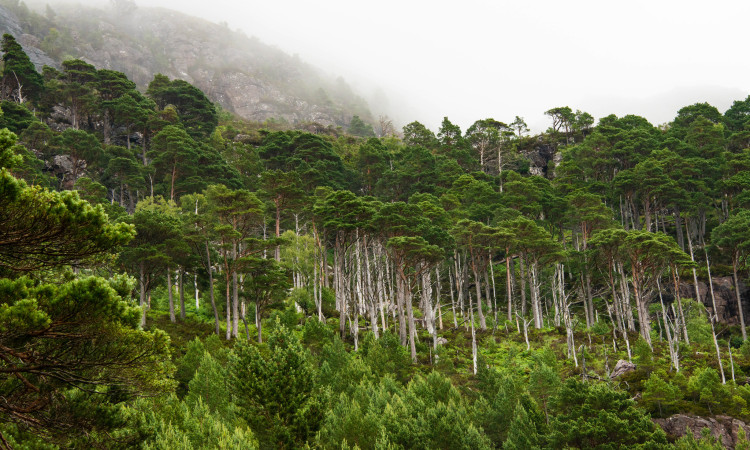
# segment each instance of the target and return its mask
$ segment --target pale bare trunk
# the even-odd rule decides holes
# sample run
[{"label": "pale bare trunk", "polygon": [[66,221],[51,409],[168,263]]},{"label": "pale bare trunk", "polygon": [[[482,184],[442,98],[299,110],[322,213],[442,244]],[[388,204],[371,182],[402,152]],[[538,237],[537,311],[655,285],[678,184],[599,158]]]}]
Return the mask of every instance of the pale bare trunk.
[{"label": "pale bare trunk", "polygon": [[169,311],[170,321],[175,324],[176,321],[174,302],[173,289],[171,273],[171,268],[167,266],[167,281],[168,293]]}]

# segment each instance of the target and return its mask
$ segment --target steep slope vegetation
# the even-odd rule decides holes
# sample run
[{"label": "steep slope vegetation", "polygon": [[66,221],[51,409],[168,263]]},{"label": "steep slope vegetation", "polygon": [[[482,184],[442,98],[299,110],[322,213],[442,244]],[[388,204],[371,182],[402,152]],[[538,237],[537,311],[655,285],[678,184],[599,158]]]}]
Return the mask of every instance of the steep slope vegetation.
[{"label": "steep slope vegetation", "polygon": [[78,5],[62,5],[47,9],[43,16],[30,10],[22,3],[6,0],[0,2],[0,31],[10,33],[17,37],[40,70],[42,65],[58,66],[63,60],[80,58],[100,68],[121,71],[143,89],[157,72],[174,79],[184,79],[204,91],[212,101],[246,119],[262,122],[271,119],[285,121],[290,123],[315,122],[325,125],[348,125],[354,114],[367,121],[373,119],[366,102],[355,94],[342,78],[333,79],[299,59],[224,26],[166,9],[137,7],[133,4],[103,9]]}]

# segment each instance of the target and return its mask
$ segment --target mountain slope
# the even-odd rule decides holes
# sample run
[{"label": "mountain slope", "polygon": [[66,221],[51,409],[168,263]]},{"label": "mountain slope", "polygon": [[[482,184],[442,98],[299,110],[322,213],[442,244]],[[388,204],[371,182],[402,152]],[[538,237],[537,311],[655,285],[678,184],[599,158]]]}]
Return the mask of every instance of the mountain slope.
[{"label": "mountain slope", "polygon": [[0,3],[0,31],[16,35],[36,65],[55,65],[65,59],[81,58],[95,66],[123,72],[143,89],[157,72],[173,78],[183,79],[202,89],[214,102],[244,118],[255,121],[282,120],[290,123],[317,122],[326,125],[347,125],[354,114],[371,121],[371,115],[365,101],[355,95],[342,79],[332,80],[317,69],[275,48],[221,25],[162,8],[141,8],[127,2],[120,2],[120,7],[102,9],[77,5],[62,5],[47,9],[44,15],[29,11],[24,4],[6,0]]}]

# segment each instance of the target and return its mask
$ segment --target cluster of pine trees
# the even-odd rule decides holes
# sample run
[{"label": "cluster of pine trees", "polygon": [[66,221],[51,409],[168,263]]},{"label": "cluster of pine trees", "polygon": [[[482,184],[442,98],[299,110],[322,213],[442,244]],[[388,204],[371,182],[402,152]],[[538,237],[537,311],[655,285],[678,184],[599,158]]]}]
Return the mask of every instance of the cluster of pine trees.
[{"label": "cluster of pine trees", "polygon": [[[740,382],[750,367],[741,293],[750,243],[749,174],[750,99],[738,101],[723,114],[706,103],[682,108],[673,122],[659,128],[636,116],[594,118],[566,107],[550,108],[551,129],[532,137],[524,121],[478,120],[464,132],[445,118],[437,134],[414,121],[398,137],[384,120],[378,132],[355,116],[348,133],[318,124],[249,123],[217,110],[205,95],[187,82],[156,75],[143,94],[124,74],[72,60],[38,73],[12,35],[3,36],[3,52],[0,205],[0,446],[140,446],[156,448],[344,446],[449,448],[667,445],[666,435],[647,418],[681,411],[749,418],[750,389]],[[719,322],[712,277],[732,275],[739,329]],[[638,363],[621,385],[605,383],[618,358]],[[528,155],[544,151],[560,157],[532,168]],[[678,445],[698,445],[688,437]],[[640,392],[639,408],[630,398]]]}]

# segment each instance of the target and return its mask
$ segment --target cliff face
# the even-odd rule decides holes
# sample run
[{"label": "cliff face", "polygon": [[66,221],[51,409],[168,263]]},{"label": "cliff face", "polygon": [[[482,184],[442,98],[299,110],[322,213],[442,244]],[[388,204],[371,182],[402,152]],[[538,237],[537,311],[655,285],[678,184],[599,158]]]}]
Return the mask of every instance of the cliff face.
[{"label": "cliff face", "polygon": [[661,427],[670,436],[674,439],[684,436],[688,431],[691,432],[696,440],[701,438],[703,429],[706,428],[710,430],[710,434],[727,449],[734,449],[738,441],[740,426],[745,430],[746,435],[750,435],[750,426],[743,422],[728,416],[721,415],[709,418],[679,414],[663,419],[652,419],[652,421]]},{"label": "cliff face", "polygon": [[[354,114],[368,121],[371,115],[365,101],[353,93],[342,79],[334,80],[295,57],[220,25],[172,11],[158,8],[134,8],[126,10],[99,9],[78,5],[74,6],[55,6],[54,18],[35,17],[35,26],[30,26],[7,8],[0,6],[0,32],[14,34],[40,70],[44,64],[57,68],[63,59],[80,58],[101,69],[110,69],[123,72],[143,90],[157,73],[188,81],[204,91],[211,100],[246,119],[257,121],[273,119],[294,123],[317,122],[323,125],[347,125]],[[48,56],[41,47],[55,53],[55,58]],[[53,35],[49,28],[57,29]]]},{"label": "cliff face", "polygon": [[[716,304],[716,312],[719,322],[731,325],[740,325],[737,301],[732,277],[713,277],[713,293]],[[713,301],[709,287],[707,282],[698,280],[698,290],[702,302],[710,313],[713,314]],[[746,284],[740,281],[739,285],[740,295],[742,300],[743,312],[747,324],[748,318],[750,315],[750,290]],[[696,292],[694,284],[691,280],[688,282],[683,281],[680,286],[680,293],[683,298],[696,298]]]},{"label": "cliff face", "polygon": [[40,49],[40,40],[35,36],[25,33],[21,22],[17,16],[6,8],[0,5],[0,35],[7,33],[13,35],[22,46],[32,62],[34,63],[38,71],[41,71],[42,67],[46,65],[56,68],[59,64]]}]

